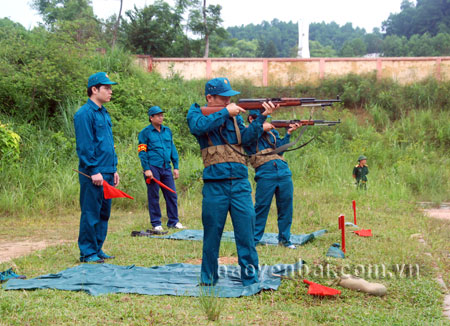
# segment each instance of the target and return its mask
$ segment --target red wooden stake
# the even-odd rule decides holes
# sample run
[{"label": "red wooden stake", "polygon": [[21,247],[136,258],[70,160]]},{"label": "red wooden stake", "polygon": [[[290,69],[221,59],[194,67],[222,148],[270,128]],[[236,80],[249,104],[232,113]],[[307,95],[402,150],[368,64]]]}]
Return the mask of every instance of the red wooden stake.
[{"label": "red wooden stake", "polygon": [[346,251],[345,246],[345,219],[344,215],[340,215],[338,220],[339,222],[339,229],[341,229],[342,248],[342,250],[345,254]]},{"label": "red wooden stake", "polygon": [[353,206],[354,216],[354,224],[357,225],[356,214],[356,203],[354,199],[352,202]]}]

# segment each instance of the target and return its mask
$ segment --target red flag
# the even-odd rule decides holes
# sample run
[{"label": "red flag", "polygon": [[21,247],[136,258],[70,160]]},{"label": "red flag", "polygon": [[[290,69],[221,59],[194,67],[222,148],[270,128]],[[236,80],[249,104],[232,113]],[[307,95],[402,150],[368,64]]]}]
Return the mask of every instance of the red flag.
[{"label": "red flag", "polygon": [[371,229],[360,229],[362,230],[352,231],[356,234],[363,237],[371,237],[372,235]]},{"label": "red flag", "polygon": [[107,182],[104,179],[103,182],[103,187],[104,197],[105,199],[120,198],[124,197],[132,199],[134,199],[134,198],[120,190],[112,186]]},{"label": "red flag", "polygon": [[332,296],[336,295],[341,294],[341,291],[312,282],[305,279],[303,281],[304,283],[309,284],[309,288],[307,293],[311,295],[326,296]]},{"label": "red flag", "polygon": [[146,178],[146,183],[149,184],[150,184],[152,180],[154,181],[160,186],[174,193],[177,193],[172,189],[168,187],[168,186],[164,184],[160,181],[155,178]]}]

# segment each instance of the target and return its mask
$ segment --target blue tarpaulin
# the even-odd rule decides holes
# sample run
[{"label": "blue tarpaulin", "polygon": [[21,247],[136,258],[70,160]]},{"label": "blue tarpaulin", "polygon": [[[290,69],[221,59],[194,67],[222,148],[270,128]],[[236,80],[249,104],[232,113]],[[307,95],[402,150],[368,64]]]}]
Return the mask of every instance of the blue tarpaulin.
[{"label": "blue tarpaulin", "polygon": [[[188,240],[203,241],[203,230],[189,230],[185,229],[170,235],[160,236],[149,236],[152,238],[168,239],[177,240]],[[328,231],[324,229],[307,234],[295,235],[291,235],[290,239],[293,245],[303,245],[319,236],[324,234]],[[264,233],[264,234],[259,244],[278,245],[278,234],[274,233]],[[223,233],[222,240],[227,241],[234,241],[234,231],[228,231]]]},{"label": "blue tarpaulin", "polygon": [[[20,290],[53,289],[76,291],[84,291],[94,296],[109,293],[132,293],[154,295],[199,296],[201,289],[198,285],[200,274],[200,265],[178,263],[152,267],[122,266],[107,264],[82,264],[65,270],[55,274],[49,274],[26,280],[16,279],[10,280],[2,287],[6,290]],[[219,280],[213,291],[214,295],[220,297],[236,297],[253,295],[267,289],[277,290],[281,282],[280,278],[271,274],[286,275],[300,270],[304,262],[300,261],[295,264],[281,264],[272,266],[260,265],[259,282],[248,286],[243,286],[240,279],[240,267],[232,265],[219,265]]]}]

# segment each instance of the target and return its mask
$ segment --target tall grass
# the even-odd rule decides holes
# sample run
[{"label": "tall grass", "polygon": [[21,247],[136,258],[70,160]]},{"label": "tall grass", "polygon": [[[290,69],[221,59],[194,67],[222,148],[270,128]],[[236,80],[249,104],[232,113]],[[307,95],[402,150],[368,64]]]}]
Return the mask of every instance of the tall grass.
[{"label": "tall grass", "polygon": [[[351,175],[357,157],[362,154],[368,156],[369,170],[369,193],[375,193],[381,198],[386,197],[407,201],[423,200],[439,202],[450,200],[450,177],[448,148],[450,148],[450,110],[446,109],[450,101],[441,93],[450,90],[449,84],[428,81],[408,86],[401,86],[391,81],[376,82],[372,77],[349,76],[343,79],[324,81],[320,87],[306,86],[279,89],[254,87],[237,83],[235,89],[243,89],[243,97],[288,96],[330,96],[334,93],[346,94],[345,105],[337,105],[332,109],[314,111],[313,118],[341,119],[341,124],[334,127],[309,127],[304,136],[305,140],[314,136],[315,140],[303,149],[285,154],[292,170],[296,188],[332,192],[339,196],[349,197],[357,195]],[[190,205],[199,203],[201,196],[201,174],[203,169],[196,140],[189,132],[185,118],[189,105],[193,102],[203,103],[203,81],[185,82],[177,76],[165,80],[154,74],[148,74],[132,66],[121,51],[98,59],[97,65],[107,64],[121,79],[113,94],[114,98],[108,105],[114,124],[113,128],[119,161],[118,171],[121,177],[120,188],[134,196],[135,200],[114,200],[114,206],[124,209],[142,209],[146,207],[146,190],[137,151],[137,135],[148,123],[146,112],[148,105],[160,105],[167,111],[165,122],[173,130],[175,142],[180,154],[180,179],[176,181],[181,211],[190,212]],[[1,120],[8,123],[22,138],[20,162],[0,162],[0,215],[16,215],[57,214],[65,209],[78,209],[78,176],[71,170],[79,165],[75,149],[73,115],[86,99],[68,98],[59,105],[59,114],[51,117],[44,114],[40,120],[31,124],[16,117],[2,116]],[[311,112],[303,108],[284,108],[273,114],[274,118],[309,118]],[[364,105],[356,111],[351,109]]]}]

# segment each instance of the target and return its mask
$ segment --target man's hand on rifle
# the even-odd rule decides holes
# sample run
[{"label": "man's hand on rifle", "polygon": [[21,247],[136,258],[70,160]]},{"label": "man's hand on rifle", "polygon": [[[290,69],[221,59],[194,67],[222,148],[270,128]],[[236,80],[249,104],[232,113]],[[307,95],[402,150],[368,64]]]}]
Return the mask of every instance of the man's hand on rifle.
[{"label": "man's hand on rifle", "polygon": [[262,114],[262,115],[266,116],[271,114],[281,106],[278,104],[276,105],[271,102],[273,101],[267,101],[269,102],[264,102],[263,101],[262,106],[265,110]]},{"label": "man's hand on rifle", "polygon": [[271,130],[276,128],[271,124],[267,122],[264,122],[263,124],[263,128],[264,132],[270,131]]},{"label": "man's hand on rifle", "polygon": [[299,123],[293,123],[295,124],[290,124],[289,126],[289,130],[288,128],[287,132],[289,135],[294,131],[300,127],[301,127],[301,124]]},{"label": "man's hand on rifle", "polygon": [[245,110],[234,103],[231,103],[226,106],[226,107],[228,111],[230,117],[232,117],[236,116],[241,113],[244,113],[245,111]]}]

